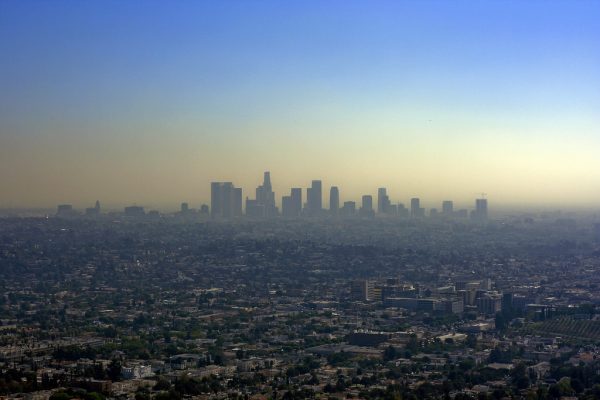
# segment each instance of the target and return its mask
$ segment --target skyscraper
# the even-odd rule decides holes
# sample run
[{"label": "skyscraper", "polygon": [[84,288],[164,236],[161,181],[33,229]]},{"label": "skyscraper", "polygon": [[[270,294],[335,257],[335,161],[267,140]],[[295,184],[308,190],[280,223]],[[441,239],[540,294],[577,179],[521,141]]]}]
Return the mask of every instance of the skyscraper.
[{"label": "skyscraper", "polygon": [[442,214],[445,216],[452,216],[454,211],[453,208],[453,201],[447,200],[442,202]]},{"label": "skyscraper", "polygon": [[211,212],[211,217],[216,218],[221,216],[222,210],[221,205],[222,207],[221,192],[222,182],[211,182],[211,206],[210,214]]},{"label": "skyscraper", "polygon": [[182,202],[180,208],[180,213],[183,214],[187,214],[189,211],[189,204],[186,202]]},{"label": "skyscraper", "polygon": [[94,207],[86,208],[85,213],[86,216],[98,216],[100,213],[100,202],[97,200]]},{"label": "skyscraper", "polygon": [[359,212],[361,216],[366,217],[370,217],[374,216],[373,203],[373,199],[371,195],[363,195],[362,198],[362,204],[361,208]]},{"label": "skyscraper", "polygon": [[300,188],[292,188],[291,191],[291,203],[294,216],[298,216],[301,214],[302,210],[302,189]]},{"label": "skyscraper", "polygon": [[302,202],[301,195],[301,188],[292,188],[290,196],[282,196],[282,215],[286,217],[297,217],[300,215]]},{"label": "skyscraper", "polygon": [[264,172],[263,184],[257,187],[256,192],[256,206],[262,207],[263,217],[269,217],[277,215],[278,211],[275,205],[275,194],[272,190],[270,175],[269,171]]},{"label": "skyscraper", "polygon": [[337,216],[339,211],[339,191],[338,187],[334,186],[332,186],[330,190],[330,194],[329,203],[330,203],[329,208],[331,215]]},{"label": "skyscraper", "polygon": [[419,218],[424,216],[424,208],[420,208],[420,199],[418,198],[412,198],[411,201],[411,217],[415,218]]},{"label": "skyscraper", "polygon": [[390,214],[391,212],[391,205],[387,192],[386,188],[379,188],[378,191],[378,197],[377,210],[378,214]]},{"label": "skyscraper", "polygon": [[229,218],[241,216],[242,212],[242,188],[237,188],[230,182],[211,182],[211,216],[214,218]]},{"label": "skyscraper", "polygon": [[488,204],[487,199],[483,198],[479,198],[481,199],[476,199],[476,208],[471,214],[472,219],[480,221],[484,221],[487,220],[488,216]]},{"label": "skyscraper", "polygon": [[319,215],[322,210],[322,182],[319,180],[313,180],[311,187],[307,189],[307,201],[306,210],[308,215]]},{"label": "skyscraper", "polygon": [[355,216],[356,212],[356,203],[353,201],[347,201],[343,203],[343,206],[340,211],[340,214],[345,217],[351,217]]},{"label": "skyscraper", "polygon": [[234,215],[234,185],[230,182],[224,182],[221,187],[221,216],[224,218],[232,218]]}]

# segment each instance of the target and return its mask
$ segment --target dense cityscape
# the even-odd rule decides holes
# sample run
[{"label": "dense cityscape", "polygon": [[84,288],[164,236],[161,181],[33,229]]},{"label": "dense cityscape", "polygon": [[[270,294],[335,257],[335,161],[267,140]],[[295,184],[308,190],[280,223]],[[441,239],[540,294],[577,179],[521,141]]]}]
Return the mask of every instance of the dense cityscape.
[{"label": "dense cityscape", "polygon": [[6,217],[0,220],[0,393],[3,398],[67,400],[72,399],[298,399],[595,399],[600,397],[600,228],[597,217],[558,212],[488,217],[487,199],[477,199],[474,210],[454,210],[452,201],[444,201],[441,211],[421,209],[419,199],[411,199],[410,208],[391,203],[384,187],[378,190],[376,208],[370,195],[363,196],[360,208],[348,200],[340,207],[339,188],[331,187],[328,210],[322,207],[321,181],[313,181],[302,204],[302,189],[294,188],[277,209],[268,171],[253,200],[247,197],[242,214],[242,190],[229,183],[211,183],[211,203],[194,210],[184,203],[178,213],[145,212],[141,206],[130,206],[120,213],[102,211],[99,203],[80,214],[69,205],[59,205],[56,215],[41,217]]},{"label": "dense cityscape", "polygon": [[301,0],[143,0],[0,0],[0,400],[600,400],[600,0]]},{"label": "dense cityscape", "polygon": [[[427,216],[434,218],[440,217],[449,218],[470,218],[476,221],[485,221],[488,217],[488,203],[485,197],[476,199],[475,208],[470,212],[466,209],[455,210],[453,200],[444,200],[441,204],[441,211],[434,207],[427,211],[421,204],[420,198],[411,198],[409,209],[402,203],[393,204],[388,195],[386,188],[379,188],[377,192],[377,201],[375,209],[372,195],[362,195],[360,206],[354,201],[340,201],[340,189],[336,186],[331,187],[329,193],[329,209],[323,208],[323,199],[322,180],[313,180],[310,187],[305,190],[307,201],[303,204],[302,188],[291,188],[290,195],[281,196],[281,213],[277,206],[271,182],[270,171],[265,171],[262,184],[256,188],[255,199],[245,198],[245,213],[243,207],[243,191],[231,182],[211,182],[211,206],[203,204],[197,209],[190,208],[187,202],[182,203],[178,215],[185,218],[200,217],[222,220],[244,217],[254,218],[271,218],[280,216],[286,218],[313,217],[372,218],[376,216],[380,217],[423,218]],[[147,214],[143,206],[134,205],[123,208],[124,216],[137,217],[160,217],[159,210],[150,210]],[[81,214],[70,204],[62,204],[57,207],[56,217],[74,217]],[[101,211],[99,200],[94,207],[85,208],[84,216],[99,216]]]}]

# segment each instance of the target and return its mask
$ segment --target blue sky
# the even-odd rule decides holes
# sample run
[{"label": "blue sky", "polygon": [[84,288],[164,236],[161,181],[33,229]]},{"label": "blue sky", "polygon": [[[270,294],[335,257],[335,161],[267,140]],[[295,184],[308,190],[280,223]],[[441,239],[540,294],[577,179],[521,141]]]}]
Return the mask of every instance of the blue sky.
[{"label": "blue sky", "polygon": [[[298,1],[145,1],[0,1],[0,6],[0,144],[0,185],[13,189],[0,196],[0,205],[38,205],[64,201],[86,203],[101,196],[114,203],[134,201],[156,205],[207,200],[208,182],[213,179],[233,180],[250,192],[260,180],[262,170],[271,169],[278,195],[291,186],[305,186],[313,177],[342,186],[342,198],[354,199],[383,185],[400,201],[418,194],[434,202],[447,197],[467,200],[483,189],[500,201],[518,203],[551,202],[562,205],[565,191],[586,204],[600,201],[600,164],[592,150],[600,147],[600,1]],[[531,194],[531,181],[548,190]],[[138,183],[143,176],[146,182],[168,182],[163,185]]]}]

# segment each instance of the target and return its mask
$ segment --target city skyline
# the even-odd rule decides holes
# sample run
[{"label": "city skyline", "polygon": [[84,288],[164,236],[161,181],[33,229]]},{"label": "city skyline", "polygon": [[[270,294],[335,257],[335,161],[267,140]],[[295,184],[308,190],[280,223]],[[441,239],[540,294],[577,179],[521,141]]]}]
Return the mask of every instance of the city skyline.
[{"label": "city skyline", "polygon": [[207,201],[210,195],[204,181],[234,181],[242,188],[257,187],[256,177],[268,168],[279,176],[272,189],[278,193],[319,176],[343,189],[343,195],[360,203],[361,195],[385,186],[394,194],[468,203],[477,192],[491,193],[497,206],[538,206],[594,209],[600,202],[600,127],[599,26],[600,3],[583,1],[429,2],[271,2],[148,2],[142,11],[136,4],[120,2],[30,2],[6,1],[0,2],[0,50],[5,56],[0,71],[0,208],[47,207],[64,202],[87,205],[99,198],[106,204],[151,204],[164,209],[183,201]]}]

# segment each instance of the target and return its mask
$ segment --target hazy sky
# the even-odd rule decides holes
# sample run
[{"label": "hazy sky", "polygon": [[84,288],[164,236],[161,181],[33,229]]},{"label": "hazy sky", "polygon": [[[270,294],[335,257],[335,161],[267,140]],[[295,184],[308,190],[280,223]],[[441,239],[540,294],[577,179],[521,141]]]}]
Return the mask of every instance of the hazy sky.
[{"label": "hazy sky", "polygon": [[600,1],[227,1],[0,1],[0,207],[53,206],[64,201],[84,208],[99,198],[105,205],[135,203],[152,207],[176,207],[183,200],[195,207],[209,200],[210,180],[231,180],[252,198],[265,170],[270,170],[278,202],[291,186],[307,187],[312,179],[322,179],[325,191],[338,184],[342,200],[358,200],[363,193],[376,194],[377,187],[386,186],[392,200],[405,202],[417,195],[428,204],[447,198],[470,204],[478,192],[488,192],[491,204],[513,204],[600,205]]}]

